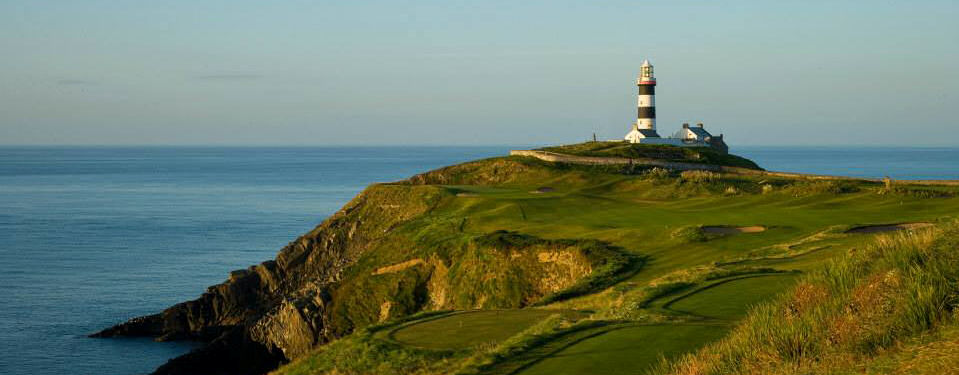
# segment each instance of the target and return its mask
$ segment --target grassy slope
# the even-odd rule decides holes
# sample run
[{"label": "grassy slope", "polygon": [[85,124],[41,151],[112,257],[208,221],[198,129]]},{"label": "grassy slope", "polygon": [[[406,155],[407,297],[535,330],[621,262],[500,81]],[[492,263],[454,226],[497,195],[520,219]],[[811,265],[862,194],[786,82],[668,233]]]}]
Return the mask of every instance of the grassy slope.
[{"label": "grassy slope", "polygon": [[557,313],[566,314],[575,312],[535,309],[537,310],[480,310],[453,314],[435,319],[417,321],[388,332],[387,337],[392,340],[410,346],[437,349],[461,349],[473,346],[500,342],[528,328],[539,321]]},{"label": "grassy slope", "polygon": [[[358,373],[513,373],[517,370],[533,371],[539,364],[572,369],[592,360],[643,371],[660,354],[676,355],[705,344],[716,334],[670,336],[668,328],[656,337],[669,343],[661,348],[638,346],[624,354],[620,349],[628,334],[605,335],[611,324],[676,323],[709,319],[675,310],[684,303],[717,308],[716,318],[735,319],[753,303],[771,298],[777,288],[753,288],[747,281],[735,281],[713,288],[702,287],[751,273],[789,270],[812,271],[829,259],[870,242],[874,236],[842,234],[842,230],[858,224],[946,220],[959,212],[959,200],[952,189],[936,195],[915,194],[908,187],[887,191],[877,184],[731,176],[692,180],[676,175],[648,174],[628,175],[613,167],[584,167],[552,164],[516,157],[492,159],[448,168],[416,177],[409,183],[435,185],[447,191],[426,215],[396,230],[395,235],[409,241],[392,241],[393,251],[374,251],[378,258],[360,261],[366,268],[427,256],[424,249],[450,249],[464,237],[480,236],[504,229],[545,239],[579,239],[598,240],[648,260],[639,272],[612,280],[618,285],[598,293],[585,293],[546,307],[593,311],[592,318],[579,322],[555,316],[498,345],[480,334],[472,348],[449,350],[427,350],[401,345],[364,329],[278,371],[283,374]],[[765,232],[697,238],[672,234],[683,229],[705,225],[762,225],[768,228]],[[559,350],[580,351],[590,348],[610,353],[611,357],[556,356]],[[693,292],[688,298],[664,307],[673,298]],[[535,195],[530,191],[549,186],[554,191]],[[527,327],[525,323],[505,326],[514,332]],[[724,332],[733,326],[725,323],[715,330]]]},{"label": "grassy slope", "polygon": [[700,374],[760,373],[767,374],[810,374],[899,373],[930,374],[953,373],[959,364],[956,356],[959,352],[956,308],[959,301],[959,252],[959,224],[949,224],[944,228],[883,237],[879,242],[830,263],[825,269],[809,274],[794,288],[777,300],[754,309],[744,323],[723,340],[672,364],[663,364],[657,373]]}]

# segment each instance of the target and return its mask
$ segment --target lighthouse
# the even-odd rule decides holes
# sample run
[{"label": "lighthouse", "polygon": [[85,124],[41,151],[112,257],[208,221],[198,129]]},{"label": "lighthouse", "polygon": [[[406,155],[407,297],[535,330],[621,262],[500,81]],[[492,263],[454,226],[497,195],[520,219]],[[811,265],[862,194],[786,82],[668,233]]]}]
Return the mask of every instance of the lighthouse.
[{"label": "lighthouse", "polygon": [[714,136],[705,129],[702,122],[698,123],[696,127],[690,127],[688,123],[683,124],[682,129],[668,137],[660,137],[656,130],[655,91],[656,81],[651,63],[646,59],[642,64],[636,82],[638,87],[637,118],[635,122],[630,125],[630,130],[624,138],[626,142],[634,143],[677,146],[682,147],[710,147],[724,154],[728,152],[728,147],[724,141],[722,134]]},{"label": "lighthouse", "polygon": [[655,91],[656,81],[654,76],[652,63],[651,65],[647,58],[642,64],[640,73],[637,79],[638,93],[638,107],[636,124],[639,129],[643,129],[656,130],[655,121],[656,123],[655,106]]},{"label": "lighthouse", "polygon": [[625,136],[625,140],[634,143],[640,143],[642,139],[653,138],[659,138],[656,128],[655,97],[655,91],[656,81],[651,63],[646,58],[641,66],[640,72],[637,78],[638,94],[637,119],[630,132]]}]

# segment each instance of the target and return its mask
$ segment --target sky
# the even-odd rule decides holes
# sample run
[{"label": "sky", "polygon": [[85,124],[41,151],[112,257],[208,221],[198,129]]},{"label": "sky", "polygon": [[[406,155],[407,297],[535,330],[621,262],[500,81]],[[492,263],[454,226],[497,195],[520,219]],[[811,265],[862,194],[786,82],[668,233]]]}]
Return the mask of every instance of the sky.
[{"label": "sky", "polygon": [[312,1],[180,0],[150,1],[0,0],[0,145],[498,145],[570,143],[591,138],[622,139],[636,115],[635,78],[644,57],[654,63],[657,80],[657,124],[661,134],[670,134],[685,122],[704,122],[708,131],[724,134],[729,145],[882,145],[959,146],[955,108],[959,102],[959,0],[879,1],[455,1]]}]

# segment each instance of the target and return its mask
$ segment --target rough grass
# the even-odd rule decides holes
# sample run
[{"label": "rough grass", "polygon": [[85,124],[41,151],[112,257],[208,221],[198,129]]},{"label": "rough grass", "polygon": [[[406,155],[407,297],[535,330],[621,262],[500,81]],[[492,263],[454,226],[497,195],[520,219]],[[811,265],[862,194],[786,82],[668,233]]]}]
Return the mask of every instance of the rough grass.
[{"label": "rough grass", "polygon": [[598,241],[594,241],[585,245],[583,249],[592,266],[592,272],[586,277],[581,279],[574,284],[564,289],[546,296],[533,305],[538,306],[550,304],[581,296],[601,290],[635,274],[646,261],[646,257],[628,253]]},{"label": "rough grass", "polygon": [[691,374],[717,374],[750,373],[778,374],[843,372],[860,362],[874,357],[904,340],[931,329],[945,321],[952,315],[957,303],[959,271],[959,226],[952,224],[947,229],[906,232],[881,237],[876,244],[854,252],[831,263],[823,270],[811,274],[777,302],[761,305],[750,313],[746,321],[727,338],[677,362],[662,364],[654,373]]},{"label": "rough grass", "polygon": [[693,182],[706,182],[714,180],[720,177],[718,173],[702,170],[690,170],[688,171],[684,171],[680,173],[680,176],[683,180]]},{"label": "rough grass", "polygon": [[[332,321],[337,333],[343,336],[354,329],[377,323],[387,318],[402,316],[430,309],[493,309],[518,308],[576,297],[600,290],[634,273],[642,265],[642,257],[628,253],[599,240],[550,239],[509,231],[496,231],[476,236],[452,232],[430,221],[425,228],[417,228],[417,238],[412,241],[393,240],[388,246],[426,248],[411,258],[370,258],[334,291]],[[377,272],[394,264],[412,264],[389,273]],[[413,258],[419,262],[408,263]]]},{"label": "rough grass", "polygon": [[327,345],[312,355],[304,357],[280,368],[271,374],[280,375],[309,375],[326,374],[351,375],[368,374],[401,375],[434,374],[452,365],[456,359],[464,357],[462,353],[443,352],[412,348],[406,346],[372,338],[368,334],[358,333]]},{"label": "rough grass", "polygon": [[852,373],[889,374],[940,375],[955,373],[959,366],[959,326],[958,317],[954,316],[951,321],[936,329],[906,341],[874,357],[859,363],[847,372]]},{"label": "rough grass", "polygon": [[372,374],[397,375],[419,375],[434,374],[453,365],[457,361],[468,356],[465,352],[427,350],[403,345],[374,337],[377,333],[394,327],[412,320],[425,319],[449,313],[447,312],[433,312],[431,313],[415,314],[380,325],[375,325],[359,330],[348,336],[319,348],[312,354],[298,359],[270,373],[276,375],[319,375],[326,374],[349,375]]}]

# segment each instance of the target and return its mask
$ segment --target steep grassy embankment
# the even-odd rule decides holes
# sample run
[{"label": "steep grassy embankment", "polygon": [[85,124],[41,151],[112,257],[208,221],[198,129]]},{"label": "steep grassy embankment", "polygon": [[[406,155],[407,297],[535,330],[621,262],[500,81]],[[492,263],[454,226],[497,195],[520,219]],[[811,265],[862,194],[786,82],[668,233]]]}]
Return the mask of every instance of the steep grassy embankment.
[{"label": "steep grassy embankment", "polygon": [[831,262],[823,269],[810,273],[775,301],[761,305],[751,311],[747,319],[726,338],[672,364],[666,363],[655,373],[672,374],[869,374],[936,374],[955,373],[959,368],[959,323],[959,225],[951,224],[942,228],[882,237],[879,241]]}]

